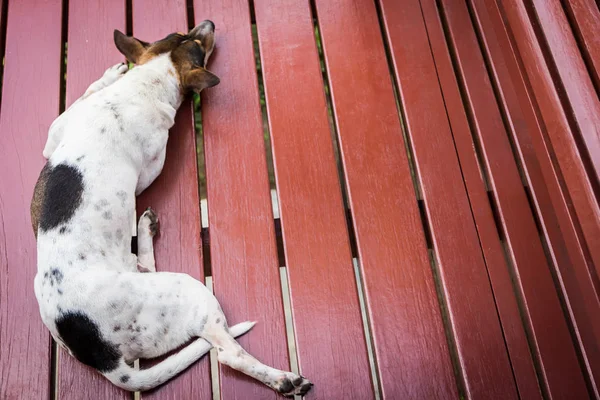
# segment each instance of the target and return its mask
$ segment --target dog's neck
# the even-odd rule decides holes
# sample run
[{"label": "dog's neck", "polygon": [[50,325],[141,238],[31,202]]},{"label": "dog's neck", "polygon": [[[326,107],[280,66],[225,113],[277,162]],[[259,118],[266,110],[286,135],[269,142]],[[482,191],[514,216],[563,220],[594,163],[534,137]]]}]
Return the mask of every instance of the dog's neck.
[{"label": "dog's neck", "polygon": [[139,86],[138,93],[153,100],[170,106],[176,111],[181,104],[184,96],[178,79],[176,70],[171,60],[169,52],[156,57],[143,65],[137,66],[127,73],[125,77],[129,78],[129,80]]}]

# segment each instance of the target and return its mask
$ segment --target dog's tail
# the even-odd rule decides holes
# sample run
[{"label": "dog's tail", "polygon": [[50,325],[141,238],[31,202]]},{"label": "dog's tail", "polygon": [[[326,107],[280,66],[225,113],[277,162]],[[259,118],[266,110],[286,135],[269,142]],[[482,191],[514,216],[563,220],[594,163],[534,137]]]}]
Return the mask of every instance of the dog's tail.
[{"label": "dog's tail", "polygon": [[[118,368],[104,374],[112,383],[121,388],[131,391],[143,391],[151,389],[164,383],[186,369],[205,354],[210,351],[212,345],[204,339],[199,338],[176,353],[170,356],[161,362],[149,368],[137,370],[126,364],[122,359]],[[230,332],[233,337],[237,337],[247,332],[257,323],[247,321],[235,325],[229,328]]]}]

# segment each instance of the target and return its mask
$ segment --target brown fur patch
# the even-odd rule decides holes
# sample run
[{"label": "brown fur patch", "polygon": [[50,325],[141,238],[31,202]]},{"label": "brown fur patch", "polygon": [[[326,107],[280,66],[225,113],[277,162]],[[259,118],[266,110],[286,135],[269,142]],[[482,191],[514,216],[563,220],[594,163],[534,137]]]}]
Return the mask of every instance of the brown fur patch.
[{"label": "brown fur patch", "polygon": [[138,64],[141,65],[148,62],[161,54],[170,53],[171,60],[175,68],[176,76],[183,90],[189,89],[186,77],[195,69],[204,68],[205,57],[206,53],[212,51],[212,48],[204,48],[202,41],[179,34],[171,34],[164,39],[150,45],[145,53],[138,59]]},{"label": "brown fur patch", "polygon": [[40,174],[35,186],[32,201],[30,207],[31,222],[35,237],[37,238],[38,229],[40,216],[43,202],[45,194],[46,183],[49,175],[50,167],[47,162]]},{"label": "brown fur patch", "polygon": [[214,47],[214,24],[209,21],[205,21],[186,35],[179,32],[171,34],[159,41],[149,44],[127,36],[115,30],[115,43],[121,52],[138,64],[142,65],[163,54],[170,53],[171,60],[175,69],[175,74],[169,71],[170,75],[176,76],[183,91],[193,90],[201,90],[205,87],[213,86],[218,83],[219,79],[210,73],[199,74],[197,70],[204,70],[206,62]]},{"label": "brown fur patch", "polygon": [[165,38],[156,42],[152,43],[147,49],[141,56],[137,62],[138,65],[142,65],[146,63],[156,57],[162,54],[174,51],[176,49],[180,46],[180,44],[186,40],[186,36],[176,33],[169,35]]}]

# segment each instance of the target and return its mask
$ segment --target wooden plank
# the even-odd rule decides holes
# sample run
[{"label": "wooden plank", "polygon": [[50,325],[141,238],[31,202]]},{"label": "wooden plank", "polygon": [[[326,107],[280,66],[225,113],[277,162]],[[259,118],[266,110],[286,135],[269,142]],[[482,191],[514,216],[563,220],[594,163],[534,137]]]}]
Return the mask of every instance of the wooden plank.
[{"label": "wooden plank", "polygon": [[113,30],[118,29],[125,32],[125,0],[93,0],[82,2],[76,1],[69,2],[68,18],[68,29],[66,107],[68,107],[81,96],[92,82],[100,78],[108,67],[120,62],[124,58],[113,43]]},{"label": "wooden plank", "polygon": [[542,375],[546,389],[551,396],[582,398],[587,396],[586,387],[549,268],[512,152],[506,132],[475,33],[471,27],[471,21],[466,4],[448,1],[442,2],[449,33],[449,41],[454,48],[458,73],[463,82],[466,101],[470,111],[475,132],[479,141],[493,195],[499,211],[499,216],[503,229],[507,236],[508,252],[514,266],[515,279],[522,299],[526,322],[532,333],[530,338],[534,343],[534,352],[540,363]]},{"label": "wooden plank", "polygon": [[498,9],[492,0],[486,3],[472,2],[474,13],[498,88],[498,92],[528,180],[548,245],[548,249],[554,261],[568,311],[581,348],[581,352],[596,396],[599,397],[600,376],[600,318],[600,304],[593,279],[588,268],[584,246],[578,234],[579,225],[575,216],[570,213],[568,201],[561,190],[560,181],[551,159],[552,155],[545,144],[541,127],[529,98],[525,82],[521,73]]},{"label": "wooden plank", "polygon": [[[300,371],[315,384],[313,396],[326,399],[341,398],[354,398],[367,399],[373,397],[367,353],[354,275],[346,220],[329,126],[318,54],[315,41],[310,5],[306,2],[272,0],[255,2],[255,10],[276,176],[286,260],[292,296],[291,301]],[[318,325],[318,337],[314,332]]]},{"label": "wooden plank", "polygon": [[467,116],[462,101],[460,92],[446,43],[443,30],[435,4],[429,1],[423,1],[421,5],[444,99],[463,175],[487,268],[495,299],[518,390],[521,398],[534,399],[542,399],[525,331],[521,321],[517,300],[515,296],[502,245],[499,237],[482,174],[479,167]]},{"label": "wooden plank", "polygon": [[[216,47],[210,67],[221,79],[221,84],[203,94],[202,111],[206,161],[207,193],[211,242],[210,246],[214,291],[230,324],[250,319],[258,322],[251,332],[240,339],[240,344],[251,354],[266,364],[276,368],[289,370],[289,365],[276,243],[267,169],[252,39],[248,0],[202,0],[194,2],[195,21],[210,19],[216,24]],[[221,396],[225,399],[275,399],[279,396],[265,386],[230,368],[220,366]]]},{"label": "wooden plank", "polygon": [[[525,72],[532,96],[536,99],[542,121],[549,140],[548,146],[552,148],[563,177],[562,183],[568,190],[568,201],[575,210],[583,234],[587,243],[586,249],[592,255],[600,249],[589,238],[600,238],[600,211],[598,203],[595,197],[593,188],[582,161],[566,114],[553,81],[540,46],[537,41],[533,27],[524,6],[518,3],[496,3],[507,25],[512,38],[519,38],[519,40],[513,40],[511,44],[517,50]],[[587,260],[592,275],[598,270],[597,255]],[[597,263],[595,272],[592,263]],[[598,293],[598,284],[596,283],[596,293]]]},{"label": "wooden plank", "polygon": [[384,398],[457,398],[458,394],[449,356],[420,217],[418,210],[391,83],[374,2],[345,0],[329,1],[316,0],[316,6],[323,43],[348,190],[374,340],[377,365]]},{"label": "wooden plank", "polygon": [[0,183],[0,354],[0,399],[50,399],[50,336],[39,315],[39,309],[33,290],[33,280],[37,270],[36,261],[36,245],[31,226],[29,207],[35,183],[44,164],[42,153],[47,137],[47,130],[59,111],[61,50],[61,1],[11,1],[8,8],[5,60],[0,121],[0,166],[3,173]]},{"label": "wooden plank", "polygon": [[496,2],[506,22],[512,37],[520,40],[513,40],[513,45],[519,53],[531,90],[532,96],[535,97],[544,126],[550,142],[548,146],[553,150],[563,176],[563,185],[566,187],[587,245],[586,249],[589,253],[596,272],[598,272],[600,255],[600,207],[594,193],[593,185],[588,175],[566,113],[562,106],[559,92],[555,86],[552,75],[546,63],[545,58],[524,5],[518,2],[512,2],[500,3]]},{"label": "wooden plank", "polygon": [[[575,122],[583,141],[584,152],[591,161],[590,172],[597,185],[600,181],[600,101],[591,80],[575,39],[570,25],[559,0],[532,0],[532,13],[546,42],[549,57],[551,57],[556,69],[558,82],[564,91],[565,98],[569,102]],[[600,258],[596,265],[600,273]],[[596,243],[600,243],[600,238],[596,238]]]},{"label": "wooden plank", "polygon": [[[571,132],[580,146],[579,150],[586,165],[591,184],[589,197],[595,197],[593,214],[579,215],[580,221],[596,270],[596,274],[600,277],[600,212],[598,208],[600,177],[600,100],[593,86],[565,15],[559,1],[541,1],[532,1],[536,18],[535,22],[539,27],[545,40],[548,52],[546,59],[555,64],[549,67],[555,70],[557,75],[555,81],[558,91],[563,98],[563,105],[569,109],[564,111],[571,115],[573,123]],[[579,188],[579,190],[588,190],[588,188]]]},{"label": "wooden plank", "polygon": [[[399,2],[381,0],[381,8],[408,133],[412,146],[421,187],[449,313],[450,323],[456,345],[467,397],[480,398],[518,398],[516,387],[495,305],[494,299],[465,188],[456,152],[447,150],[454,147],[453,140],[420,6],[418,0]],[[464,289],[468,281],[468,290]],[[479,334],[473,335],[474,329]]]},{"label": "wooden plank", "polygon": [[597,34],[600,29],[600,11],[597,4],[592,0],[571,0],[563,3],[565,9],[569,16],[572,28],[577,37],[581,49],[587,65],[588,71],[597,91],[600,91],[600,36]]},{"label": "wooden plank", "polygon": [[[66,107],[68,107],[82,95],[90,84],[101,77],[108,67],[115,64],[123,59],[113,43],[112,34],[114,28],[123,30],[125,26],[125,2],[121,0],[102,1],[70,2],[68,11],[67,66]],[[118,388],[94,370],[85,366],[69,355],[63,348],[58,348],[58,382],[57,391],[59,399],[80,399],[84,393],[96,393],[101,398],[125,399],[129,397],[128,393]]]},{"label": "wooden plank", "polygon": [[513,40],[513,45],[519,53],[531,90],[531,94],[536,100],[546,133],[549,139],[548,146],[552,148],[563,176],[563,185],[566,187],[587,245],[586,250],[590,253],[591,261],[596,265],[594,272],[598,272],[600,255],[600,244],[596,241],[600,240],[600,207],[595,197],[592,183],[588,175],[567,117],[550,71],[546,63],[545,58],[524,5],[518,2],[510,2],[500,3],[496,2],[507,22],[511,36],[520,40]]},{"label": "wooden plank", "polygon": [[[157,270],[186,273],[197,279],[204,280],[200,233],[201,229],[198,187],[198,176],[196,154],[196,144],[191,102],[188,98],[181,106],[177,114],[174,127],[170,131],[165,165],[161,174],[151,186],[139,197],[137,206],[138,214],[150,205],[158,213],[161,223],[160,227],[161,231],[154,243]],[[186,0],[169,1],[133,0],[133,34],[143,40],[152,41],[158,40],[173,32],[182,31],[187,32]],[[204,357],[174,380],[150,392],[141,394],[143,399],[164,399],[201,398],[211,398],[210,370],[208,357]],[[149,365],[142,362],[141,368]]]}]

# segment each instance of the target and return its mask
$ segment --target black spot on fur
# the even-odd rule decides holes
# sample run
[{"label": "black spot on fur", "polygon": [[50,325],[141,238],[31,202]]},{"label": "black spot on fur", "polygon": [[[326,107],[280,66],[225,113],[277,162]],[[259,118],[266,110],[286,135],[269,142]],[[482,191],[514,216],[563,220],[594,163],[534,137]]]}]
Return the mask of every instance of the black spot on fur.
[{"label": "black spot on fur", "polygon": [[125,203],[127,198],[127,194],[126,192],[121,190],[116,193],[116,195],[121,201],[122,208],[123,207],[125,207]]},{"label": "black spot on fur", "polygon": [[278,391],[285,394],[286,393],[288,393],[294,390],[294,386],[290,380],[286,378],[280,386],[279,385]]},{"label": "black spot on fur", "polygon": [[68,312],[63,314],[55,321],[59,335],[65,344],[79,361],[102,372],[108,372],[117,369],[121,356],[116,345],[109,342],[104,339],[97,325],[85,314],[81,312]]},{"label": "black spot on fur", "polygon": [[128,382],[130,378],[129,375],[123,375],[120,377],[120,381],[123,383],[127,383]]},{"label": "black spot on fur", "polygon": [[62,295],[63,293],[64,292],[60,289],[57,290],[57,291],[59,295]]},{"label": "black spot on fur", "polygon": [[86,155],[81,155],[83,156],[80,156],[77,158],[76,159],[77,162],[79,162],[86,157],[84,156]]},{"label": "black spot on fur", "polygon": [[105,211],[102,215],[103,218],[107,220],[111,220],[112,218],[112,212],[110,211]]},{"label": "black spot on fur", "polygon": [[55,282],[58,284],[62,283],[63,277],[63,275],[61,271],[57,268],[53,268],[50,270],[51,280],[57,281]]},{"label": "black spot on fur", "polygon": [[299,377],[292,381],[292,383],[295,385],[293,386],[298,386],[303,383],[304,378],[301,376],[299,376]]},{"label": "black spot on fur", "polygon": [[59,229],[59,234],[64,234],[67,230],[68,229],[64,226]]},{"label": "black spot on fur", "polygon": [[217,317],[216,322],[218,325],[221,321],[221,319],[219,318],[218,319]]},{"label": "black spot on fur", "polygon": [[106,129],[107,131],[106,127],[102,127],[100,131],[102,134],[106,133]]},{"label": "black spot on fur", "polygon": [[113,116],[116,120],[119,120],[121,117],[121,115],[116,105],[109,101],[105,101],[106,104],[108,108],[111,112]]},{"label": "black spot on fur", "polygon": [[100,250],[100,254],[104,257],[106,256],[106,252],[104,250]]},{"label": "black spot on fur", "polygon": [[85,255],[81,253],[80,252],[78,256],[79,260],[86,260],[86,255]]},{"label": "black spot on fur", "polygon": [[94,205],[94,209],[97,211],[99,211],[104,207],[108,206],[109,204],[110,203],[106,200],[108,199],[101,199]]},{"label": "black spot on fur", "polygon": [[50,169],[46,183],[45,192],[39,224],[40,229],[44,232],[55,228],[69,221],[81,204],[84,187],[83,177],[78,168],[64,164],[59,164]]},{"label": "black spot on fur", "polygon": [[207,315],[203,315],[205,316],[201,319],[200,324],[199,331],[201,332],[203,331],[205,326],[207,322],[208,317]]}]

